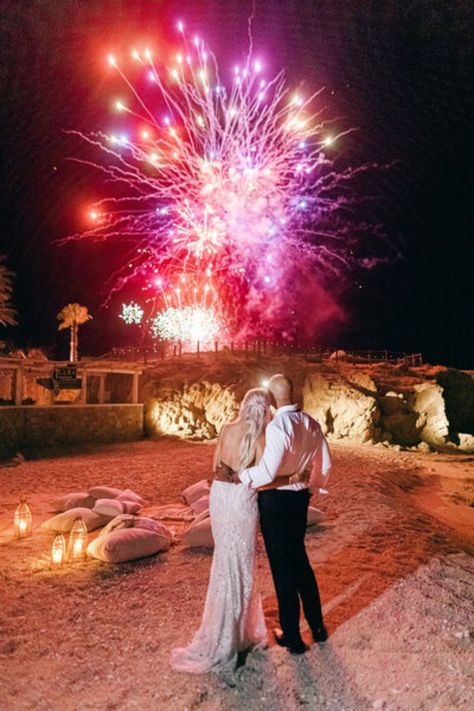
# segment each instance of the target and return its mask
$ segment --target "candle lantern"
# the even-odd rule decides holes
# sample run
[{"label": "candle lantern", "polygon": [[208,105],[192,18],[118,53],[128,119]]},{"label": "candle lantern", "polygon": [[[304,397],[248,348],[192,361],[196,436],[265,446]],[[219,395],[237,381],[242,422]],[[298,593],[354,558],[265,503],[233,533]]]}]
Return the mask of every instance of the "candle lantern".
[{"label": "candle lantern", "polygon": [[87,528],[82,518],[77,518],[74,523],[69,536],[68,553],[68,561],[71,562],[82,560],[84,559],[86,550],[87,534]]},{"label": "candle lantern", "polygon": [[23,497],[15,511],[14,518],[14,524],[15,534],[17,538],[21,538],[30,535],[32,531],[32,513],[30,508]]},{"label": "candle lantern", "polygon": [[60,566],[64,563],[66,545],[64,535],[60,533],[55,536],[52,546],[51,559],[53,566]]}]

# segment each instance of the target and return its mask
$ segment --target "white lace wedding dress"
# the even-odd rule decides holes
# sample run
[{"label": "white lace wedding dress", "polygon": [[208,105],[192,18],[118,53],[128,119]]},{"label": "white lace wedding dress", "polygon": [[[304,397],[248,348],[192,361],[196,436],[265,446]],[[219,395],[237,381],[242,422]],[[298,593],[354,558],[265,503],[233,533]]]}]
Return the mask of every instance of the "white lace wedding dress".
[{"label": "white lace wedding dress", "polygon": [[215,544],[209,583],[201,625],[188,647],[173,649],[171,656],[171,667],[180,672],[200,673],[235,668],[238,653],[254,646],[265,646],[267,637],[266,628],[260,596],[255,589],[255,553],[258,518],[258,513],[256,493],[244,486],[214,481],[211,487],[210,498],[211,525]]}]

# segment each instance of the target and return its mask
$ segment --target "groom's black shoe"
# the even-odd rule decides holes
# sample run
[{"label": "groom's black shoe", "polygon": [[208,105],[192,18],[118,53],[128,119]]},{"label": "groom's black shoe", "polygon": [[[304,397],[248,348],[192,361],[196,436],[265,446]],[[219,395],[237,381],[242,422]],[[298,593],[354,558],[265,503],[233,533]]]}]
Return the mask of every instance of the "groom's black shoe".
[{"label": "groom's black shoe", "polygon": [[302,639],[294,641],[286,639],[283,633],[279,630],[274,630],[274,636],[276,641],[279,646],[287,648],[291,654],[296,655],[300,655],[305,653],[309,649],[307,645],[305,645]]},{"label": "groom's black shoe", "polygon": [[324,643],[328,638],[328,633],[326,627],[323,625],[319,626],[321,627],[316,627],[311,629],[314,642],[320,643]]}]

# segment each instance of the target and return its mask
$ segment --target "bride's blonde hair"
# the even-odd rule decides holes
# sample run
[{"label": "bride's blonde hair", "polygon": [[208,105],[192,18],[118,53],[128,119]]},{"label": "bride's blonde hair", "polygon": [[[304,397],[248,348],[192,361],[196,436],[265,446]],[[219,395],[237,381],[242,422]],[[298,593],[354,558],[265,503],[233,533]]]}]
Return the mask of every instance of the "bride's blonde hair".
[{"label": "bride's blonde hair", "polygon": [[257,441],[264,428],[265,420],[265,416],[271,404],[270,397],[267,390],[263,388],[255,388],[247,391],[240,405],[240,419],[244,424],[246,430],[241,442],[239,451],[238,468],[239,471],[253,464],[255,458]]}]

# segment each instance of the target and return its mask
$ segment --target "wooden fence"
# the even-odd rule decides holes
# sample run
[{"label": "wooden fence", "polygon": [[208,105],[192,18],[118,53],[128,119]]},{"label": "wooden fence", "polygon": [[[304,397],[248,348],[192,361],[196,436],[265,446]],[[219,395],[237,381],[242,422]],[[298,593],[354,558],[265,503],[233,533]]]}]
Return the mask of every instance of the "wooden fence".
[{"label": "wooden fence", "polygon": [[185,347],[181,342],[173,343],[160,343],[155,346],[147,348],[115,348],[103,356],[104,359],[147,363],[176,358],[183,358],[191,356],[198,357],[205,353],[213,353],[217,358],[221,354],[230,353],[239,356],[254,357],[276,355],[296,355],[304,357],[311,361],[316,362],[329,359],[336,361],[365,364],[385,362],[398,365],[402,364],[413,367],[418,367],[424,364],[422,353],[416,353],[385,350],[354,350],[330,349],[326,347],[290,344],[282,344],[263,338],[243,341],[215,341],[212,348],[204,349],[198,341],[193,348]]}]

